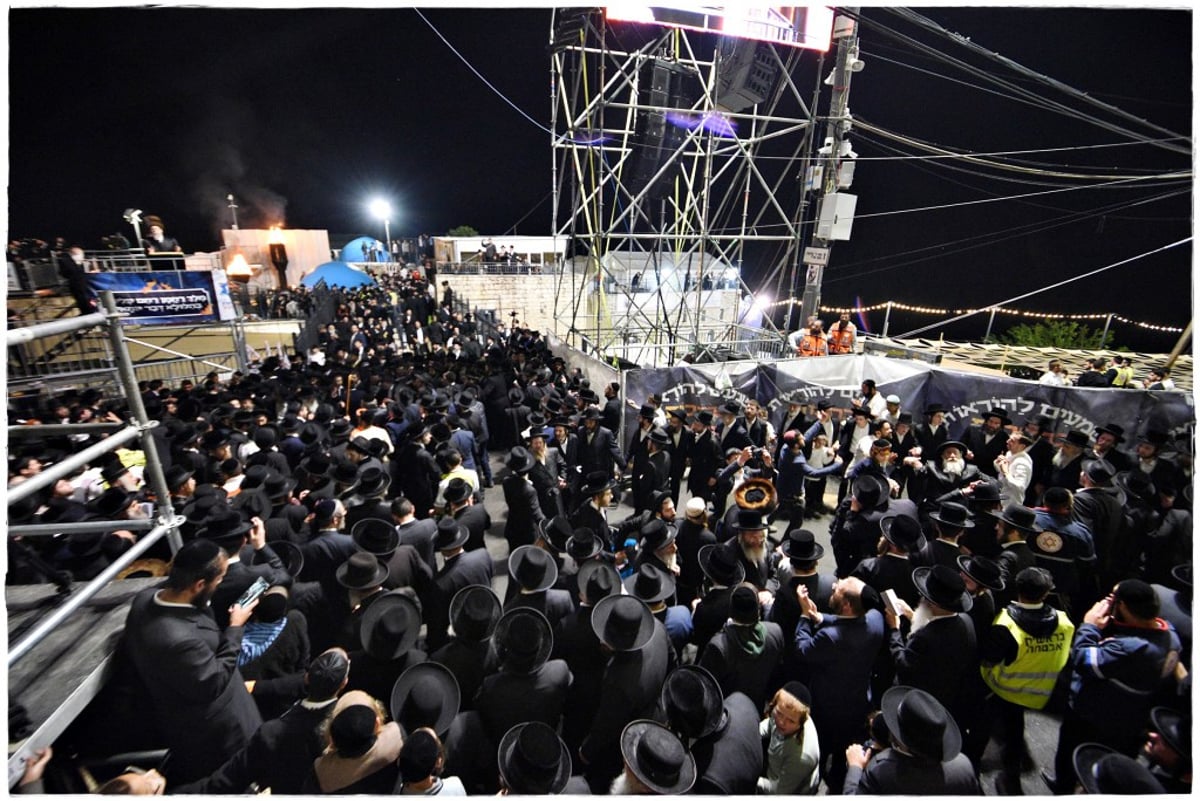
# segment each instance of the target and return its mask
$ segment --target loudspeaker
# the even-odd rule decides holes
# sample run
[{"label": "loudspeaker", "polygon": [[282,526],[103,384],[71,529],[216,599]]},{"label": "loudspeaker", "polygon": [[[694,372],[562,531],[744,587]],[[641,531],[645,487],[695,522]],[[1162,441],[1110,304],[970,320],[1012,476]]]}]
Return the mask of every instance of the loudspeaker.
[{"label": "loudspeaker", "polygon": [[718,68],[715,106],[732,113],[737,113],[753,105],[765,102],[772,96],[781,77],[780,63],[770,43],[746,39],[723,38],[720,47],[720,62]]},{"label": "loudspeaker", "polygon": [[[622,178],[624,185],[634,197],[645,188],[661,167],[680,146],[686,135],[686,129],[670,123],[667,117],[669,109],[689,109],[699,93],[695,75],[678,64],[660,59],[650,59],[643,64],[639,73],[639,106],[650,107],[638,110],[631,142],[633,151]],[[655,183],[647,195],[652,198],[661,198],[669,195],[671,184],[668,171]]]}]

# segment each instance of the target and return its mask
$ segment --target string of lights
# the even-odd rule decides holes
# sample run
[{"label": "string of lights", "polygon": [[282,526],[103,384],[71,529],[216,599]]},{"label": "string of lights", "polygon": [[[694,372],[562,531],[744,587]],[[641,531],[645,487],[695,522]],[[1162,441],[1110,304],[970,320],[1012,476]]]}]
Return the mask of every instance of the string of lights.
[{"label": "string of lights", "polygon": [[[834,314],[884,311],[888,309],[912,313],[936,315],[949,315],[972,314],[983,312],[992,312],[1036,319],[1059,320],[1104,320],[1111,317],[1112,321],[1135,326],[1149,330],[1173,333],[1181,333],[1184,328],[1135,320],[1113,313],[1082,313],[1072,314],[1034,311],[999,307],[969,308],[955,309],[920,306],[891,301],[887,301],[868,305],[849,307],[825,306],[818,307],[821,313]],[[788,298],[767,304],[763,308],[773,308],[790,305],[801,305],[801,300]]]}]

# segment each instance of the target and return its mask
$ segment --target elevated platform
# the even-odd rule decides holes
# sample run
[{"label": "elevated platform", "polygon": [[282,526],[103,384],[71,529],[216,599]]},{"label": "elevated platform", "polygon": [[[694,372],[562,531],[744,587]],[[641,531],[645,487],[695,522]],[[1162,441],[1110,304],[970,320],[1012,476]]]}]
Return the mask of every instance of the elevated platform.
[{"label": "elevated platform", "polygon": [[[16,741],[10,728],[9,757],[9,786],[19,779],[27,755],[35,749],[52,744],[98,694],[108,678],[116,645],[124,626],[131,600],[138,591],[161,582],[160,578],[133,578],[111,582],[8,670],[9,705],[18,704],[26,711],[33,733]],[[48,584],[7,586],[5,592],[10,645],[56,607],[57,588]]]}]

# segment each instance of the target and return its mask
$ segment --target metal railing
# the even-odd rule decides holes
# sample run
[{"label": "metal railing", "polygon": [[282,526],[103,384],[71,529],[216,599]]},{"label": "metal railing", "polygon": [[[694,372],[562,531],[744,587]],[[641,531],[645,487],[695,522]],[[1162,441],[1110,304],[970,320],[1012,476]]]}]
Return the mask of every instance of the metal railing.
[{"label": "metal railing", "polygon": [[[137,385],[137,380],[112,293],[103,291],[100,298],[105,312],[73,317],[7,331],[7,343],[10,348],[48,337],[90,329],[101,326],[106,328],[115,363],[108,370],[115,370],[131,414],[131,422],[87,448],[68,456],[29,479],[10,488],[6,496],[10,508],[100,457],[136,440],[145,457],[144,477],[157,500],[154,528],[94,579],[75,591],[69,599],[51,615],[40,622],[18,642],[10,646],[8,661],[10,667],[55,629],[60,622],[94,596],[122,570],[165,535],[173,554],[183,545],[177,527],[184,521],[173,511],[162,465],[151,430],[158,423],[148,418]],[[96,528],[85,523],[63,523],[56,527],[56,533],[69,534],[77,530],[86,531]],[[97,424],[58,424],[55,429],[78,431],[95,430]],[[9,426],[9,438],[35,433],[37,427]],[[20,528],[10,528],[9,537],[20,536]]]},{"label": "metal railing", "polygon": [[504,262],[488,262],[469,261],[465,262],[441,262],[436,264],[437,275],[550,275],[555,273],[557,267],[553,264],[512,264]]}]

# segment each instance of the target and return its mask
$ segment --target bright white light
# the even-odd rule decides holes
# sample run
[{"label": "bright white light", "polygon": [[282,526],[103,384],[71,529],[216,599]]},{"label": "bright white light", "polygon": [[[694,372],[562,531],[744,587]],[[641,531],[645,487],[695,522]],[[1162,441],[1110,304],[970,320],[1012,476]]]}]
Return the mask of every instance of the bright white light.
[{"label": "bright white light", "polygon": [[370,201],[369,206],[370,213],[377,218],[385,221],[390,219],[391,211],[390,203],[383,199],[377,198]]},{"label": "bright white light", "polygon": [[760,293],[754,296],[753,307],[758,310],[763,311],[770,307],[773,299],[768,293]]}]

